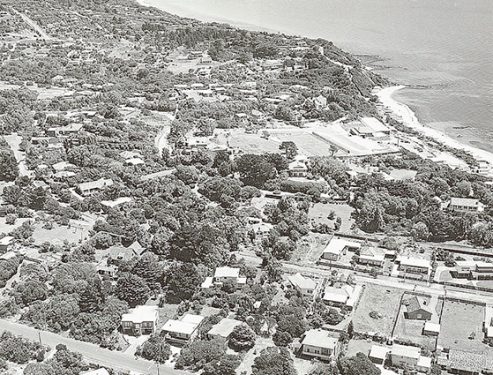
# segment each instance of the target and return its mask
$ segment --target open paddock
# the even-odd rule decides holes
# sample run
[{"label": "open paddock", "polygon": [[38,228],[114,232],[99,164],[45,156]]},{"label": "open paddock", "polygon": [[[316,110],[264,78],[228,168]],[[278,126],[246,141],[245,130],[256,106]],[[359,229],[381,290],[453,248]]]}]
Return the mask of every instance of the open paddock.
[{"label": "open paddock", "polygon": [[482,343],[484,335],[482,329],[485,307],[477,304],[459,302],[447,300],[444,303],[441,320],[441,328],[438,343],[442,347],[451,349],[462,350],[470,352],[483,352],[488,346]]},{"label": "open paddock", "polygon": [[[355,332],[360,333],[373,333],[387,337],[391,336],[394,323],[398,313],[401,297],[403,292],[396,288],[387,287],[370,284],[367,284],[360,301],[353,315],[353,323]],[[372,318],[369,314],[373,312],[379,314],[379,318]]]}]

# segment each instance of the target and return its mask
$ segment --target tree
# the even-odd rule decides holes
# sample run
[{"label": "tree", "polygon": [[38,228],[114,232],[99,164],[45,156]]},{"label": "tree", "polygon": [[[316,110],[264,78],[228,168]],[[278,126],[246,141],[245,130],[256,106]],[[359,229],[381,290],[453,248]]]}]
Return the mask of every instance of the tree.
[{"label": "tree", "polygon": [[164,363],[171,357],[171,352],[170,345],[166,343],[165,337],[158,335],[152,335],[143,345],[138,348],[136,354],[148,360],[154,361],[160,363]]},{"label": "tree", "polygon": [[204,365],[202,375],[235,375],[236,373],[235,369],[238,367],[241,362],[240,358],[236,355],[226,354],[221,359],[210,362]]},{"label": "tree", "polygon": [[16,160],[11,150],[0,150],[0,181],[14,181],[18,177],[19,173],[18,165]]},{"label": "tree", "polygon": [[258,357],[255,358],[252,368],[252,375],[295,375],[297,374],[288,351],[284,348],[269,347],[263,350]]},{"label": "tree", "polygon": [[279,147],[280,150],[284,150],[285,153],[287,158],[289,159],[293,159],[297,154],[298,153],[298,149],[296,145],[293,141],[283,141]]},{"label": "tree", "polygon": [[237,169],[240,174],[241,181],[246,185],[254,186],[258,188],[262,188],[267,180],[275,177],[276,171],[273,164],[269,163],[263,155],[245,154],[240,157],[237,161]]},{"label": "tree", "polygon": [[256,337],[255,332],[251,328],[246,325],[237,325],[233,330],[230,336],[229,342],[229,346],[233,349],[237,351],[246,351],[254,346]]},{"label": "tree", "polygon": [[359,375],[363,374],[368,375],[381,375],[381,370],[372,363],[368,357],[364,354],[360,352],[356,354],[356,356],[341,359],[338,364],[339,369],[342,375]]},{"label": "tree", "polygon": [[165,274],[166,300],[171,303],[177,303],[191,298],[197,288],[202,283],[202,279],[195,265],[188,263],[173,263],[168,269]]},{"label": "tree", "polygon": [[325,314],[324,318],[327,324],[334,325],[336,325],[340,323],[344,318],[344,316],[339,313],[335,308],[329,308],[327,314]]},{"label": "tree", "polygon": [[272,338],[275,345],[281,347],[286,347],[293,342],[293,338],[292,337],[288,332],[280,331],[276,331]]},{"label": "tree", "polygon": [[134,307],[145,303],[149,297],[150,290],[145,280],[138,276],[128,273],[124,273],[117,281],[116,289],[118,297],[129,304],[129,306]]},{"label": "tree", "polygon": [[29,306],[36,301],[42,301],[46,299],[48,295],[48,289],[45,284],[33,279],[31,279],[17,285],[15,289],[17,303],[21,303],[25,306]]},{"label": "tree", "polygon": [[225,355],[226,349],[222,339],[215,339],[211,340],[195,340],[182,349],[179,357],[176,362],[176,369],[189,368],[194,370],[198,370],[204,367],[206,364],[220,360]]}]

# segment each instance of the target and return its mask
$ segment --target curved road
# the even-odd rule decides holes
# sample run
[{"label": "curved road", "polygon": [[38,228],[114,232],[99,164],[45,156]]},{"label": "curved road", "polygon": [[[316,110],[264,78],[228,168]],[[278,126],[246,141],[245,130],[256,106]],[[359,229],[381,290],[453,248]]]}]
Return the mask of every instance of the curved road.
[{"label": "curved road", "polygon": [[[9,331],[18,336],[23,337],[32,341],[38,341],[41,339],[42,344],[55,348],[57,344],[64,344],[69,350],[80,353],[87,362],[97,364],[119,370],[125,370],[147,375],[154,375],[158,374],[158,370],[157,365],[153,362],[142,359],[137,359],[132,355],[127,354],[102,348],[97,345],[72,339],[53,333],[45,331],[41,331],[29,326],[0,319],[0,332]],[[189,373],[172,369],[162,365],[159,368],[159,375],[189,375]]]}]

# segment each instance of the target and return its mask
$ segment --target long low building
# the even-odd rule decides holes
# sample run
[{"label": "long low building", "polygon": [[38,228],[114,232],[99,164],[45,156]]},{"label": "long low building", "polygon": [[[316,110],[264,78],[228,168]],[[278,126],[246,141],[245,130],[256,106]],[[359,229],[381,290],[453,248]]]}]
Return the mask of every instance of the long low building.
[{"label": "long low building", "polygon": [[322,257],[324,259],[335,261],[337,261],[345,251],[353,251],[358,250],[361,246],[361,244],[357,242],[347,240],[342,238],[338,238],[334,237],[329,242],[323,252]]}]

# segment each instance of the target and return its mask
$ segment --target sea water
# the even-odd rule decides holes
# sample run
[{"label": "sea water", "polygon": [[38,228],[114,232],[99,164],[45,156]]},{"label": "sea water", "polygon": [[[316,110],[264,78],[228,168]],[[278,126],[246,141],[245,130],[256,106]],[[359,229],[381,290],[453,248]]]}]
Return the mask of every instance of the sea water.
[{"label": "sea water", "polygon": [[328,39],[344,49],[359,56],[368,65],[394,82],[408,86],[405,90],[399,91],[394,98],[409,105],[416,113],[422,123],[441,130],[453,137],[489,151],[493,151],[493,0],[143,0],[147,5],[151,5],[178,15],[208,21],[227,22],[240,27]]}]

